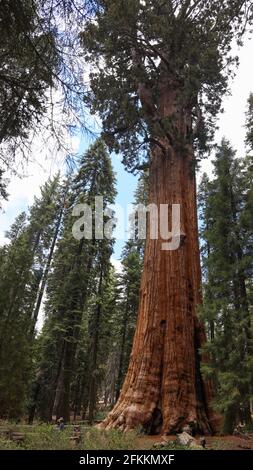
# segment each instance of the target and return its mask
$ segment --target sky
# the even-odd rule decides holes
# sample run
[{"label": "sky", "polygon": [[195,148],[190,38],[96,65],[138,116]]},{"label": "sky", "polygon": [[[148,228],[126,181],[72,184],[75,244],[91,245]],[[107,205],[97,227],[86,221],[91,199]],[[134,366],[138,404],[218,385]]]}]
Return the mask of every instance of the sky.
[{"label": "sky", "polygon": [[[218,124],[220,128],[216,134],[216,139],[218,143],[221,141],[222,137],[226,137],[232,144],[232,145],[237,152],[238,156],[243,157],[245,154],[245,148],[244,144],[245,136],[245,116],[247,104],[247,101],[251,92],[253,92],[252,68],[253,52],[253,40],[247,39],[243,47],[234,51],[239,55],[240,64],[235,77],[230,83],[230,95],[224,97],[223,102],[224,114],[221,114]],[[212,158],[203,160],[201,167],[201,172],[205,171],[211,175],[212,171]]]},{"label": "sky", "polygon": [[[244,127],[246,106],[247,100],[251,91],[253,92],[253,83],[251,71],[252,67],[253,49],[253,41],[246,40],[244,45],[238,52],[240,63],[237,73],[230,86],[231,94],[225,97],[223,101],[224,114],[220,115],[219,124],[220,128],[215,138],[219,142],[223,136],[230,140],[233,146],[241,157],[245,154],[244,142],[245,136],[245,131]],[[59,170],[64,172],[64,156],[60,155],[54,156],[48,156],[48,152],[39,151],[38,158],[28,164],[25,170],[25,177],[21,179],[17,177],[12,177],[8,187],[9,199],[3,203],[3,210],[0,214],[0,244],[3,244],[5,240],[5,232],[13,222],[15,218],[21,211],[26,210],[32,203],[35,195],[39,197],[40,191],[40,187],[49,177],[54,175]],[[118,194],[116,199],[116,203],[124,207],[133,202],[134,192],[137,182],[137,177],[126,172],[121,162],[120,157],[116,155],[112,155],[112,161],[114,169],[116,173]],[[112,261],[116,268],[120,269],[120,262],[119,260],[122,248],[124,244],[124,240],[117,240]],[[87,148],[90,142],[84,136],[81,140],[77,135],[72,141],[74,151]],[[212,167],[211,158],[202,161],[200,171],[198,177],[205,171],[211,176],[212,172]]]}]

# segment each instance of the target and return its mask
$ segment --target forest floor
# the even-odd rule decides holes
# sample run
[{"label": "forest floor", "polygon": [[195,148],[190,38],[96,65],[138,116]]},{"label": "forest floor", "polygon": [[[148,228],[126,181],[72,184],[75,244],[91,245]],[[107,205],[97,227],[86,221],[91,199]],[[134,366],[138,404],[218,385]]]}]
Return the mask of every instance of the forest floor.
[{"label": "forest floor", "polygon": [[[228,435],[229,436],[206,436],[206,449],[209,450],[253,450],[253,434],[244,434],[246,435],[241,437]],[[140,436],[142,437],[137,437],[136,441],[138,446],[137,449],[150,449],[157,445],[165,440],[169,441],[173,444],[175,440],[175,436],[165,436],[165,438],[161,436]],[[197,436],[195,441],[199,442],[199,437]],[[164,447],[165,450],[168,447]]]},{"label": "forest floor", "polygon": [[[23,424],[14,424],[7,422],[0,422],[0,450],[69,450],[73,449],[82,450],[150,450],[154,449],[173,450],[186,450],[187,448],[179,445],[175,443],[176,436],[146,436],[133,432],[123,433],[117,430],[107,431],[98,430],[96,427],[81,425],[79,434],[75,433],[73,425],[67,425],[63,431],[59,431],[54,425],[42,424],[35,424],[31,426]],[[206,437],[206,450],[253,450],[253,434],[240,436],[220,436]],[[160,447],[159,444],[165,441],[169,443]],[[195,440],[199,443],[198,435]]]}]

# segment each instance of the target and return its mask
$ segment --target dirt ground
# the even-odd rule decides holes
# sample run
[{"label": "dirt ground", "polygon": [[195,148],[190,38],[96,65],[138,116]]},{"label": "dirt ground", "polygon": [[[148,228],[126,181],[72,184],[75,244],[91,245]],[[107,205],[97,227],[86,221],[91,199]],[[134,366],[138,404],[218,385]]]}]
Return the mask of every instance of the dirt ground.
[{"label": "dirt ground", "polygon": [[[218,436],[206,437],[206,449],[209,450],[253,450],[253,434],[249,434],[242,437],[234,436]],[[171,442],[175,441],[175,436],[144,436],[138,438],[138,448],[143,449],[152,448],[152,444],[155,444],[166,440]],[[196,436],[197,443],[199,443],[199,438],[200,437]]]}]

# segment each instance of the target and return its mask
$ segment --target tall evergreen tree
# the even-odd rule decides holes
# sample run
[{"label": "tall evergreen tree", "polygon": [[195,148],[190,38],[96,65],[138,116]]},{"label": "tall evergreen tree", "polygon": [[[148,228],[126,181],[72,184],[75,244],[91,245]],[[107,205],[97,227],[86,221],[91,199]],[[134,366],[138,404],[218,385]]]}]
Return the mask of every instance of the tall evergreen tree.
[{"label": "tall evergreen tree", "polygon": [[206,348],[210,353],[210,363],[202,367],[206,373],[214,378],[217,388],[216,407],[223,412],[225,417],[224,430],[231,433],[236,423],[241,420],[251,424],[250,409],[250,400],[252,392],[252,311],[250,299],[252,287],[251,275],[253,258],[247,247],[247,242],[252,236],[252,231],[245,223],[247,216],[249,195],[252,191],[251,185],[247,184],[250,168],[248,161],[235,158],[235,153],[228,142],[223,140],[216,154],[214,165],[215,178],[211,182],[204,176],[200,193],[202,222],[204,281],[204,296],[203,315],[209,326],[208,342]]},{"label": "tall evergreen tree", "polygon": [[46,183],[41,189],[41,198],[35,198],[35,203],[31,206],[28,217],[24,212],[19,215],[7,235],[9,242],[3,249],[4,255],[0,270],[0,336],[1,340],[0,351],[0,392],[1,412],[6,416],[18,416],[24,408],[28,389],[29,373],[31,366],[32,339],[31,334],[35,327],[33,313],[43,270],[53,236],[54,227],[59,211],[60,201],[59,176]]},{"label": "tall evergreen tree", "polygon": [[[114,200],[115,195],[114,180],[110,159],[103,143],[99,138],[88,150],[81,159],[77,174],[70,185],[68,197],[68,206],[64,219],[62,232],[54,258],[53,270],[48,282],[46,313],[46,322],[44,332],[45,338],[42,342],[43,352],[41,378],[42,382],[41,393],[46,395],[45,403],[41,398],[42,408],[41,413],[49,419],[53,416],[63,416],[65,420],[69,420],[70,416],[71,386],[76,366],[77,346],[82,339],[80,335],[83,323],[83,316],[89,296],[91,285],[96,286],[95,290],[98,297],[94,315],[97,320],[94,327],[96,334],[99,327],[101,302],[100,298],[101,294],[102,284],[109,265],[113,242],[111,239],[95,239],[94,231],[90,240],[83,237],[79,240],[75,239],[72,233],[72,228],[74,221],[72,211],[76,204],[85,203],[94,209],[95,196],[103,196],[103,208],[106,209]],[[93,362],[95,369],[97,341],[95,337],[93,345]],[[55,363],[52,369],[51,357]],[[94,228],[94,219],[91,227]],[[104,220],[108,220],[106,214]]]}]

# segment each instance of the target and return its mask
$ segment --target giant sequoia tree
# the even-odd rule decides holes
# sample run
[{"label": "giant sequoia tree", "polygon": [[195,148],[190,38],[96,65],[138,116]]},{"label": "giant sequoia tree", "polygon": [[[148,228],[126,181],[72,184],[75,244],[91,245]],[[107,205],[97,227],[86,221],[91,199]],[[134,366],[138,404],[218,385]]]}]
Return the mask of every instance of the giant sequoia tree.
[{"label": "giant sequoia tree", "polygon": [[220,107],[221,99],[227,87],[227,77],[234,60],[231,56],[231,42],[233,38],[240,38],[251,15],[251,1],[181,0],[162,1],[152,0],[98,0],[96,18],[87,24],[81,37],[86,54],[86,60],[92,63],[92,71],[90,77],[90,91],[86,99],[93,112],[99,114],[102,120],[105,137],[111,148],[122,152],[125,166],[133,171],[148,161],[150,168],[150,203],[169,205],[169,218],[173,202],[181,205],[181,243],[179,249],[172,251],[162,251],[162,237],[154,241],[147,235],[138,320],[129,368],[118,402],[104,423],[105,428],[116,427],[127,430],[139,425],[167,433],[179,431],[185,423],[190,423],[200,430],[210,433],[212,426],[209,408],[210,390],[201,378],[199,349],[205,338],[203,328],[197,319],[196,310],[201,301],[200,288],[200,270],[196,208],[196,193],[194,163],[194,149],[205,150],[212,131],[212,122]]}]

